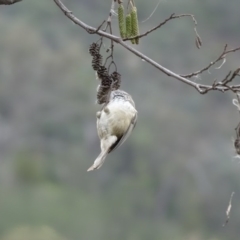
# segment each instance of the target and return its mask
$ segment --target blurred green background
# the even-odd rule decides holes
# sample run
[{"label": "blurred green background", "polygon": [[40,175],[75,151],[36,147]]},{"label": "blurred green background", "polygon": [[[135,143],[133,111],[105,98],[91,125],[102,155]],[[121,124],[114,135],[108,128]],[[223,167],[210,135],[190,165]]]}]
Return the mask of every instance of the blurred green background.
[{"label": "blurred green background", "polygon": [[[139,114],[138,124],[133,133],[123,146],[109,155],[103,167],[98,171],[87,173],[87,169],[93,162],[99,152],[99,144],[95,124],[95,114],[99,107],[95,103],[97,83],[91,65],[91,58],[88,52],[89,45],[99,37],[89,34],[69,21],[51,0],[25,0],[12,6],[0,6],[0,211],[0,240],[147,240],[237,240],[240,235],[240,169],[239,160],[233,159],[234,153],[232,145],[233,131],[239,120],[237,109],[231,103],[233,96],[229,93],[210,92],[206,95],[200,95],[194,89],[163,74],[119,46],[115,45],[115,60],[122,75],[122,88],[133,95]],[[142,23],[150,14],[159,0],[144,1],[136,0],[139,16],[141,33],[156,25],[171,14],[190,13],[194,14],[198,21],[198,30],[204,42],[201,51],[195,47],[193,25],[190,19],[174,20],[140,41],[138,49],[164,66],[178,73],[185,74],[200,69],[218,56],[227,42],[230,47],[236,47],[240,44],[239,20],[240,0],[202,0],[162,1],[152,18],[146,22]],[[98,26],[107,16],[110,8],[111,0],[65,0],[64,2],[80,19],[93,26]],[[213,68],[194,81],[211,84],[215,78],[223,78],[229,70],[233,70],[239,67],[240,53],[230,54],[225,65],[219,71]],[[226,208],[232,191],[237,192],[234,196],[230,222],[223,228]],[[114,17],[113,24],[117,28],[117,21]]]}]

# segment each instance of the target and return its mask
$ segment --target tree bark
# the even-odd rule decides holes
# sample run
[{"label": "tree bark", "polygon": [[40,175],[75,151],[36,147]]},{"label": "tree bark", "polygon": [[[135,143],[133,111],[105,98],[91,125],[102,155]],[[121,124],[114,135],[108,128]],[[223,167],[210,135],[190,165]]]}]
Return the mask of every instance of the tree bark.
[{"label": "tree bark", "polygon": [[0,5],[10,5],[21,1],[23,0],[0,0]]}]

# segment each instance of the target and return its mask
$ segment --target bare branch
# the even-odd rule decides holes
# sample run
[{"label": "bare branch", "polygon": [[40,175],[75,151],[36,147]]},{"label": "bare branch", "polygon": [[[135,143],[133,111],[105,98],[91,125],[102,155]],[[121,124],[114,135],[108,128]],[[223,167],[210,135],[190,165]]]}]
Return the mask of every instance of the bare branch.
[{"label": "bare branch", "polygon": [[160,28],[164,25],[171,20],[180,18],[185,17],[191,17],[193,21],[195,26],[194,30],[200,46],[201,46],[201,41],[200,37],[197,32],[196,28],[197,22],[194,16],[195,15],[190,14],[186,14],[176,15],[174,14],[175,13],[171,14],[169,18],[166,19],[155,27],[149,30],[144,33],[137,36],[123,39],[123,41],[126,41],[137,38],[141,38]]},{"label": "bare branch", "polygon": [[[107,30],[108,27],[109,29],[110,34],[113,34],[112,29],[112,16],[114,12],[115,4],[116,0],[112,0],[111,8],[109,14],[107,22],[107,25],[105,30]],[[113,59],[114,45],[113,39],[112,41],[111,39],[110,54],[106,59],[104,65],[106,64],[109,59],[111,59],[111,63],[110,63],[109,67],[110,69],[111,65],[114,65],[116,69],[117,68],[115,63]]]},{"label": "bare branch", "polygon": [[240,47],[233,49],[227,50],[227,44],[226,44],[223,51],[220,55],[219,57],[218,57],[213,61],[208,64],[210,65],[208,65],[202,69],[198,71],[185,75],[181,75],[181,76],[186,78],[190,78],[194,76],[196,76],[206,71],[207,71],[214,65],[218,62],[222,60],[223,60],[223,64],[225,61],[226,55],[229,53],[235,52],[239,50],[240,50]]},{"label": "bare branch", "polygon": [[219,89],[219,87],[224,87],[229,88],[227,89],[235,93],[236,93],[240,91],[240,85],[229,85],[231,86],[227,85],[234,80],[239,74],[240,68],[237,68],[232,74],[232,71],[229,72],[223,80],[218,82],[215,80],[213,84],[210,89],[205,89],[205,91],[203,91],[203,95],[211,90],[219,90],[221,91],[224,92],[228,90],[221,88]]},{"label": "bare branch", "polygon": [[[212,90],[215,90],[223,92],[227,91],[231,91],[235,92],[240,91],[240,85],[234,85],[230,86],[226,85],[231,81],[237,76],[239,76],[240,69],[238,69],[231,74],[231,73],[225,77],[223,81],[219,82],[215,81],[213,85],[209,85],[199,84],[192,81],[187,78],[187,77],[179,75],[164,67],[152,59],[148,57],[142,53],[131,46],[127,44],[119,37],[110,33],[105,32],[99,29],[99,30],[86,24],[73,15],[73,13],[59,0],[53,0],[57,5],[70,20],[84,29],[88,32],[94,33],[98,35],[109,39],[116,43],[120,44],[123,47],[141,59],[147,62],[165,74],[182,82],[190,86],[195,88],[199,93],[204,94]],[[185,14],[181,15],[171,15],[167,20],[163,21],[166,22],[173,18],[177,18],[185,16],[194,16],[189,14]],[[224,54],[220,55],[223,57],[225,54],[239,50],[240,48],[229,50],[224,49]],[[191,76],[197,75],[196,73]],[[229,78],[230,75],[232,76]]]},{"label": "bare branch", "polygon": [[23,0],[0,0],[0,5],[11,5],[21,1]]},{"label": "bare branch", "polygon": [[115,36],[100,30],[100,28],[98,32],[97,29],[99,28],[95,28],[86,24],[77,18],[73,15],[72,11],[71,11],[59,0],[54,0],[54,1],[57,5],[70,20],[74,23],[78,25],[87,31],[87,32],[97,34],[101,36],[105,37],[109,39],[111,39],[116,42],[117,42],[121,39],[119,37]]}]

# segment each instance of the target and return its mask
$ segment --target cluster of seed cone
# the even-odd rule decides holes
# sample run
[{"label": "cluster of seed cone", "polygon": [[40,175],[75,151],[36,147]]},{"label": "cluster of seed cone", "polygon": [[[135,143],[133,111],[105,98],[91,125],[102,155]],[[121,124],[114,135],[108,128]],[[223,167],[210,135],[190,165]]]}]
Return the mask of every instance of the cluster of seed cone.
[{"label": "cluster of seed cone", "polygon": [[116,90],[120,88],[121,82],[121,76],[118,72],[114,71],[110,76],[106,67],[102,65],[102,56],[100,53],[100,46],[96,43],[92,43],[89,48],[89,52],[92,57],[93,57],[92,62],[92,66],[95,71],[97,71],[97,75],[100,80],[100,83],[97,90],[97,102],[98,104],[102,104],[108,101],[109,97],[110,94],[112,90]]},{"label": "cluster of seed cone", "polygon": [[97,71],[100,67],[102,64],[102,55],[100,53],[100,48],[99,44],[95,43],[92,43],[89,48],[89,52],[92,57],[93,57],[92,62],[92,66],[95,71]]},{"label": "cluster of seed cone", "polygon": [[112,80],[108,73],[108,72],[105,66],[99,66],[101,67],[97,70],[98,78],[99,78],[101,82],[98,88],[97,93],[97,102],[98,104],[102,104],[106,102],[109,97],[109,95],[111,91]]},{"label": "cluster of seed cone", "polygon": [[115,71],[111,74],[112,82],[112,90],[116,90],[120,88],[121,82],[121,75],[116,71]]},{"label": "cluster of seed cone", "polygon": [[125,17],[124,12],[124,8],[122,3],[120,3],[118,9],[118,21],[120,34],[121,38],[126,38],[136,37],[136,38],[132,39],[131,40],[132,44],[139,44],[139,37],[138,39],[136,36],[140,35],[139,34],[139,27],[137,13],[137,8],[134,6],[132,6],[131,10]]}]

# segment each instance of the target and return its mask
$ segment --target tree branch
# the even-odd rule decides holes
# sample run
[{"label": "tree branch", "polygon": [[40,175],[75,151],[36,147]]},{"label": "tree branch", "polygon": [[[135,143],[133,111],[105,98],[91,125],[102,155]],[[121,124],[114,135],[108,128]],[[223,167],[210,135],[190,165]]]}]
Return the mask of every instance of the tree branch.
[{"label": "tree branch", "polygon": [[[222,92],[229,91],[233,91],[235,92],[240,91],[240,85],[236,85],[228,86],[226,84],[222,84],[222,81],[217,84],[216,85],[216,80],[213,85],[209,85],[199,84],[190,80],[185,77],[175,73],[168,69],[164,67],[155,61],[134,48],[124,42],[121,38],[117,36],[103,31],[98,28],[94,28],[94,27],[88,25],[76,17],[74,15],[61,1],[62,0],[53,0],[56,4],[67,17],[73,22],[79,26],[84,29],[89,33],[99,34],[98,35],[109,39],[116,43],[120,44],[123,47],[129,51],[143,60],[147,62],[165,74],[182,82],[190,86],[195,88],[199,93],[204,94],[212,90],[217,90]],[[237,74],[233,74],[231,78],[231,82],[236,76],[239,76],[238,72]],[[170,18],[172,17],[175,15],[171,15]],[[234,73],[238,70],[239,72],[238,68]],[[178,15],[181,16],[185,16],[183,15]]]},{"label": "tree branch", "polygon": [[164,25],[169,21],[171,20],[180,18],[185,17],[191,17],[193,21],[195,26],[194,29],[195,32],[198,39],[200,46],[201,44],[201,40],[198,34],[196,29],[197,23],[196,19],[195,19],[194,15],[190,14],[186,14],[176,15],[174,14],[175,13],[171,14],[169,18],[166,19],[155,27],[149,30],[144,33],[134,37],[131,37],[123,39],[123,41],[131,40],[137,38],[141,38],[160,28]]},{"label": "tree branch", "polygon": [[226,44],[223,51],[218,58],[215,58],[217,59],[209,63],[209,65],[208,65],[202,69],[198,71],[185,75],[181,75],[181,76],[186,78],[190,78],[194,76],[196,76],[206,71],[207,71],[214,65],[221,60],[223,60],[223,63],[219,66],[221,67],[217,67],[217,69],[221,68],[224,63],[225,63],[226,59],[226,55],[229,53],[235,52],[239,50],[240,50],[240,47],[233,49],[227,50],[227,44]]},{"label": "tree branch", "polygon": [[0,0],[0,5],[11,5],[21,1],[23,0]]}]

